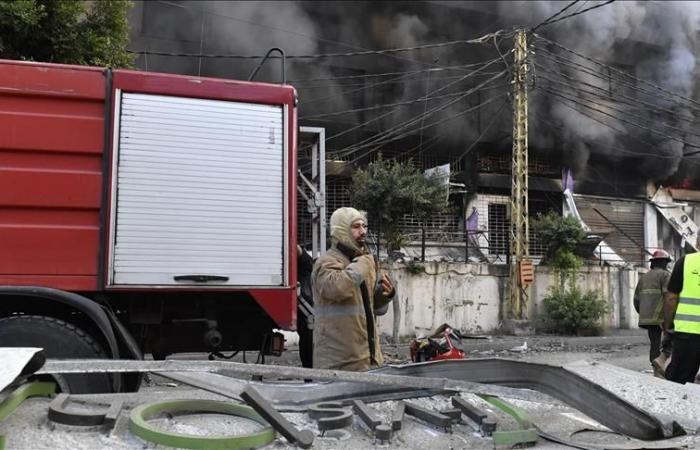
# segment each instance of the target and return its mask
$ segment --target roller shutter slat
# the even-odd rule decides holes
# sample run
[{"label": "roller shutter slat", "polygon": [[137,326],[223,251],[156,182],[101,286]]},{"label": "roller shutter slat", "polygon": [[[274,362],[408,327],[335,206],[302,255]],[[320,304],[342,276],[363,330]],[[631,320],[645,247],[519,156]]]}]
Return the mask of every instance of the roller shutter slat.
[{"label": "roller shutter slat", "polygon": [[238,286],[280,286],[283,282],[284,200],[284,132],[282,107],[223,101],[125,93],[122,98],[116,189],[116,216],[112,265],[112,282],[118,285],[202,285],[194,282],[175,282],[173,276],[196,274],[227,276],[229,281],[206,284]]}]

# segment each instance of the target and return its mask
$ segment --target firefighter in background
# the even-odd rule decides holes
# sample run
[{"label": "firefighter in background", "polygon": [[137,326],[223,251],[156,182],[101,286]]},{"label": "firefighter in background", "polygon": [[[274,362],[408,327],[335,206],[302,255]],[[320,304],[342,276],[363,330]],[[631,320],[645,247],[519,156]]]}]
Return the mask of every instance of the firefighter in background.
[{"label": "firefighter in background", "polygon": [[662,332],[664,293],[670,277],[668,266],[671,260],[670,254],[663,250],[656,250],[650,260],[650,271],[640,277],[634,293],[634,306],[639,316],[638,326],[647,330],[650,343],[649,360],[653,367],[655,376],[663,377],[665,364],[671,353],[671,341],[665,334],[662,342]]},{"label": "firefighter in background", "polygon": [[297,331],[299,338],[299,355],[303,367],[308,368],[313,368],[313,298],[311,286],[311,275],[314,263],[313,259],[301,246],[297,246],[297,251],[298,261],[297,265],[299,286],[297,300]]},{"label": "firefighter in background", "polygon": [[339,208],[330,217],[331,248],[315,262],[312,275],[312,285],[314,302],[313,365],[317,368],[359,371],[382,365],[383,358],[376,328],[376,311],[384,310],[395,294],[395,289],[387,274],[378,274],[376,264],[366,245],[367,221],[364,214],[353,208]]},{"label": "firefighter in background", "polygon": [[[663,325],[664,331],[673,331],[673,355],[666,371],[666,379],[679,383],[694,382],[700,366],[700,253],[692,253],[681,258],[675,265],[670,277],[664,300],[664,318]],[[700,245],[700,235],[698,240]]]}]

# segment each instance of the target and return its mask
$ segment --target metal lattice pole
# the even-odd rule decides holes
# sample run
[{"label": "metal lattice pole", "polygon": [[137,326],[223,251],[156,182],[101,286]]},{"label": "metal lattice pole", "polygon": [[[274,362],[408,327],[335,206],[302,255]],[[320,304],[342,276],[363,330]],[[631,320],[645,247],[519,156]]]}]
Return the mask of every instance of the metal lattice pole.
[{"label": "metal lattice pole", "polygon": [[510,312],[512,319],[526,319],[529,294],[529,287],[521,281],[521,266],[524,260],[529,260],[528,189],[528,110],[527,85],[528,73],[526,32],[520,29],[515,36],[513,83],[513,106],[514,110],[513,121],[512,178],[512,184],[510,222]]}]

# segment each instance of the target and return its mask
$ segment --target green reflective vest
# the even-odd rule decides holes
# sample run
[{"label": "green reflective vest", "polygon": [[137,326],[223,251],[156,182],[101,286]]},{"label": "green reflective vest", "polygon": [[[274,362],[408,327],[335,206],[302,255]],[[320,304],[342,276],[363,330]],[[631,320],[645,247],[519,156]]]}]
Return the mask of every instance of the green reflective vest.
[{"label": "green reflective vest", "polygon": [[674,320],[675,331],[679,332],[695,334],[700,334],[700,253],[694,253],[685,256],[683,271],[683,286],[679,296],[679,300]]}]

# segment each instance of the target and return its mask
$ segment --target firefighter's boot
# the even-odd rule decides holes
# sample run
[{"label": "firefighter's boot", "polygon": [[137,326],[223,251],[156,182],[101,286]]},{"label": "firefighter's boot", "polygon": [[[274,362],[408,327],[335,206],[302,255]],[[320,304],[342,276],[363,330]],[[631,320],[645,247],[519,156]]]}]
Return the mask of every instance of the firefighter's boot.
[{"label": "firefighter's boot", "polygon": [[652,363],[655,378],[656,377],[665,379],[665,370],[667,366],[669,361],[669,357],[662,352],[658,357],[653,360]]}]

